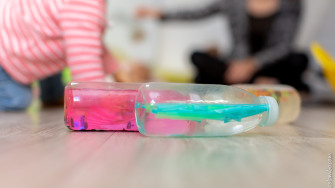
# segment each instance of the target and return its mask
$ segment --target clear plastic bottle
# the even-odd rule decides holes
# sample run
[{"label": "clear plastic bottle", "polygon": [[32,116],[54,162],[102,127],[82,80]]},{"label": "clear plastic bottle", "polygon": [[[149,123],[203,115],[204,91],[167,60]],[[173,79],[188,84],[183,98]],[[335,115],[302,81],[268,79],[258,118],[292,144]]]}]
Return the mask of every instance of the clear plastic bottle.
[{"label": "clear plastic bottle", "polygon": [[89,82],[70,82],[65,89],[65,111],[64,115],[65,125],[72,130],[116,130],[137,131],[137,128],[135,118],[134,108],[137,91],[140,85],[140,84],[111,83]]},{"label": "clear plastic bottle", "polygon": [[301,99],[298,92],[292,87],[287,85],[258,85],[244,84],[242,85],[235,85],[235,87],[238,87],[244,89],[253,94],[257,96],[270,96],[276,99],[278,103],[279,107],[279,115],[278,119],[277,124],[289,123],[295,121],[299,116],[301,109]]},{"label": "clear plastic bottle", "polygon": [[247,131],[258,125],[263,126],[269,126],[276,122],[278,115],[278,103],[271,97],[258,97],[242,89],[230,86],[216,85],[182,84],[162,83],[147,83],[140,87],[136,98],[135,111],[138,130],[143,134],[149,136],[221,136],[232,135]]}]

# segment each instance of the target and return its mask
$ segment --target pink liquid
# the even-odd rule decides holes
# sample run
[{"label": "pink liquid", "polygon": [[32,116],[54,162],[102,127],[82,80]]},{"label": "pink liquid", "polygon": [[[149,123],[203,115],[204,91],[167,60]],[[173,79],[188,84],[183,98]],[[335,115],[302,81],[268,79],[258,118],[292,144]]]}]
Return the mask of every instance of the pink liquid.
[{"label": "pink liquid", "polygon": [[65,92],[65,124],[72,130],[114,130],[137,131],[134,109],[135,101],[137,93],[137,90],[97,89],[67,88]]},{"label": "pink liquid", "polygon": [[[157,118],[155,114],[149,112],[145,109],[141,108],[137,108],[137,117],[139,121],[140,128],[140,132],[150,135],[158,135],[162,136],[181,135],[188,136],[192,134],[196,128],[194,121],[185,120],[181,120],[162,118]],[[152,100],[156,103],[163,103],[171,101],[179,101],[186,102],[190,100],[189,94],[182,94],[178,92],[174,91],[166,90],[159,90],[159,92],[154,91],[140,92],[143,96],[143,97],[138,98],[138,103],[143,105],[147,104],[148,106]],[[149,101],[144,101],[143,99],[147,99]]]}]

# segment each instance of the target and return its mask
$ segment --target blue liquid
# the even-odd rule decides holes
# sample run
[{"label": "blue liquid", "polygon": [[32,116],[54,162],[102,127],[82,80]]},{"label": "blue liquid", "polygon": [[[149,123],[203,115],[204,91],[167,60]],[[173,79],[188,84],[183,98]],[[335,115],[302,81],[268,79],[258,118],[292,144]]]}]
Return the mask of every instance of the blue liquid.
[{"label": "blue liquid", "polygon": [[188,120],[193,121],[200,122],[205,119],[213,120],[217,120],[225,122],[229,122],[234,121],[241,122],[242,118],[244,118],[260,114],[268,110],[267,104],[210,104],[188,103],[166,103],[144,104],[136,103],[135,108],[140,108],[145,109],[146,113],[151,113],[155,115],[155,118],[162,119]]}]

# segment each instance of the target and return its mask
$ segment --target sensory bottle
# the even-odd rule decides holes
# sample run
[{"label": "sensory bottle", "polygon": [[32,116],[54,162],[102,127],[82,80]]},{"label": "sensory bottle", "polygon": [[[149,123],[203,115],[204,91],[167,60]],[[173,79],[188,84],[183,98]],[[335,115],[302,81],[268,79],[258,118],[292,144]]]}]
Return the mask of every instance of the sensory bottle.
[{"label": "sensory bottle", "polygon": [[282,124],[294,122],[299,116],[301,109],[301,99],[298,92],[292,87],[287,85],[258,85],[244,84],[242,85],[234,85],[237,87],[244,89],[253,94],[257,96],[270,96],[274,98],[275,98],[278,103],[279,107],[279,113],[278,117],[277,124]]},{"label": "sensory bottle", "polygon": [[254,128],[258,125],[261,126],[268,126],[272,125],[277,121],[278,115],[278,105],[276,101],[273,97],[263,96],[258,97],[242,89],[236,87],[221,85],[182,84],[171,83],[145,83],[138,90],[135,105],[135,113],[138,130],[144,135],[149,136],[201,137],[210,136],[225,136],[232,135],[244,132]]},{"label": "sensory bottle", "polygon": [[64,112],[65,125],[72,130],[114,130],[137,131],[137,127],[135,121],[134,110],[136,94],[140,84],[113,83],[91,82],[70,82],[65,89],[65,114]]}]

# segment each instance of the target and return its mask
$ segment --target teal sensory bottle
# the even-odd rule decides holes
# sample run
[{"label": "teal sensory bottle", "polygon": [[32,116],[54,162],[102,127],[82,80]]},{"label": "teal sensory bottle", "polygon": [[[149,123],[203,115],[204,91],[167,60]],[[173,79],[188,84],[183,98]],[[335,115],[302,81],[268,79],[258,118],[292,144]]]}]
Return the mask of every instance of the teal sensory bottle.
[{"label": "teal sensory bottle", "polygon": [[137,127],[140,132],[147,136],[203,137],[208,136],[228,136],[244,132],[254,128],[258,125],[263,127],[272,125],[277,121],[278,115],[278,105],[275,99],[271,97],[262,96],[258,97],[242,89],[230,86],[220,85],[184,84],[170,83],[145,83],[139,89],[136,97],[135,106],[135,112]]}]

